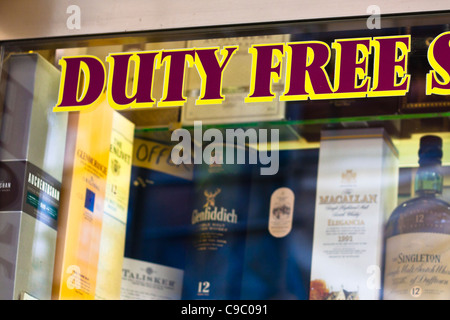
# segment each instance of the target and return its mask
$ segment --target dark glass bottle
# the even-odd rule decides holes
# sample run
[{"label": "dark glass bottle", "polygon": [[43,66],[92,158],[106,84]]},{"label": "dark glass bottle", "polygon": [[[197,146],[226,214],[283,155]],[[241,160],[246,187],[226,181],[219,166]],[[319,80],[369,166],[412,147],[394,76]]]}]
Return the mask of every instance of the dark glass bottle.
[{"label": "dark glass bottle", "polygon": [[[234,145],[217,144],[217,152],[209,165],[205,163],[197,165],[194,170],[195,180],[195,193],[194,208],[191,215],[192,229],[192,236],[187,254],[183,288],[183,299],[190,300],[194,299],[215,300],[233,300],[240,299],[245,243],[251,176],[251,164],[241,164],[225,163],[226,152],[231,150],[238,151],[238,147]],[[246,154],[251,151],[245,149]]]},{"label": "dark glass bottle", "polygon": [[390,218],[386,227],[385,268],[385,274],[383,296],[386,300],[397,299],[446,300],[450,299],[450,205],[439,198],[443,188],[443,177],[441,168],[442,148],[442,139],[436,136],[423,136],[420,141],[419,164],[415,179],[415,193],[416,197],[403,203],[395,209]]}]

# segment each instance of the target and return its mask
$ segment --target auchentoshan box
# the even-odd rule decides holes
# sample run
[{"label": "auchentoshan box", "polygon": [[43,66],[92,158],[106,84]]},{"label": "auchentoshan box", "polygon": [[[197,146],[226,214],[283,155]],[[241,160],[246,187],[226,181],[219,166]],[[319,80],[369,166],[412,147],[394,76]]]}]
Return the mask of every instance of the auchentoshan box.
[{"label": "auchentoshan box", "polygon": [[383,239],[383,230],[388,217],[397,204],[398,166],[398,153],[384,129],[380,128],[360,129],[322,131],[321,136],[314,229],[313,251],[311,273],[310,300],[345,299],[375,300],[380,298]]},{"label": "auchentoshan box", "polygon": [[14,54],[5,59],[5,67],[7,71],[2,122],[0,133],[0,300],[21,299],[50,299],[53,275],[60,191],[63,172],[64,156],[68,113],[52,113],[52,107],[57,103],[60,75],[60,71],[36,52],[26,54]]}]

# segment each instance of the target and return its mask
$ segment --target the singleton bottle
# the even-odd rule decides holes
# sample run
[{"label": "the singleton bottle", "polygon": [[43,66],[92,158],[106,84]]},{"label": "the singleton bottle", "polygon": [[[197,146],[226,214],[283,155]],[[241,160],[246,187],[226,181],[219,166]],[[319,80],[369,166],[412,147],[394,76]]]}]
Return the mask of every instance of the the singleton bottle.
[{"label": "the singleton bottle", "polygon": [[441,170],[442,146],[442,139],[436,136],[423,136],[420,142],[419,159],[419,167],[415,179],[415,189],[416,197],[402,204],[393,211],[386,228],[384,295],[385,300],[397,299],[446,300],[450,299],[450,205],[437,197],[442,193],[443,183],[443,176]]}]

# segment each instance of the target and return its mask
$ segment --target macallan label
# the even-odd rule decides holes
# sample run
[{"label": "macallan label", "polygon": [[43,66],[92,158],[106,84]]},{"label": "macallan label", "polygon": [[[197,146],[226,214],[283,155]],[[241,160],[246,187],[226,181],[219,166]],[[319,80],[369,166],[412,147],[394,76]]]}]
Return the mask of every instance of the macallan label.
[{"label": "macallan label", "polygon": [[270,211],[268,229],[270,233],[273,237],[280,238],[284,237],[289,234],[292,229],[293,217],[293,212],[295,196],[292,190],[288,188],[284,187],[278,189],[274,191],[271,197],[270,206]]},{"label": "macallan label", "polygon": [[397,235],[387,239],[386,266],[385,272],[384,295],[385,300],[407,299],[430,300],[450,300],[450,235],[437,233],[427,233],[410,233]]}]

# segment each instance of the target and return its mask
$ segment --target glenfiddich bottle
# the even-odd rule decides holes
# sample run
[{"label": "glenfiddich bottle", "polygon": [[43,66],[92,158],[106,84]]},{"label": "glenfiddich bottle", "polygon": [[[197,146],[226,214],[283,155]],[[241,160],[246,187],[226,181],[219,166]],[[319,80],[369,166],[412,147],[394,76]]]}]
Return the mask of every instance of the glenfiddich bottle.
[{"label": "glenfiddich bottle", "polygon": [[420,142],[419,159],[419,166],[415,180],[415,189],[416,197],[402,204],[394,210],[388,222],[386,232],[384,295],[385,300],[397,299],[446,300],[450,299],[450,205],[437,197],[442,193],[443,183],[443,176],[441,172],[442,140],[436,136],[423,136]]},{"label": "glenfiddich bottle", "polygon": [[[219,148],[215,154],[210,164],[200,164],[194,168],[195,184],[195,199],[191,217],[192,235],[186,258],[186,266],[184,271],[183,300],[201,299],[206,300],[233,300],[240,299],[244,255],[251,175],[251,164],[241,164],[225,163],[225,152],[234,149],[237,153],[239,148],[234,145],[218,144]],[[251,151],[245,150],[246,153]]]}]

